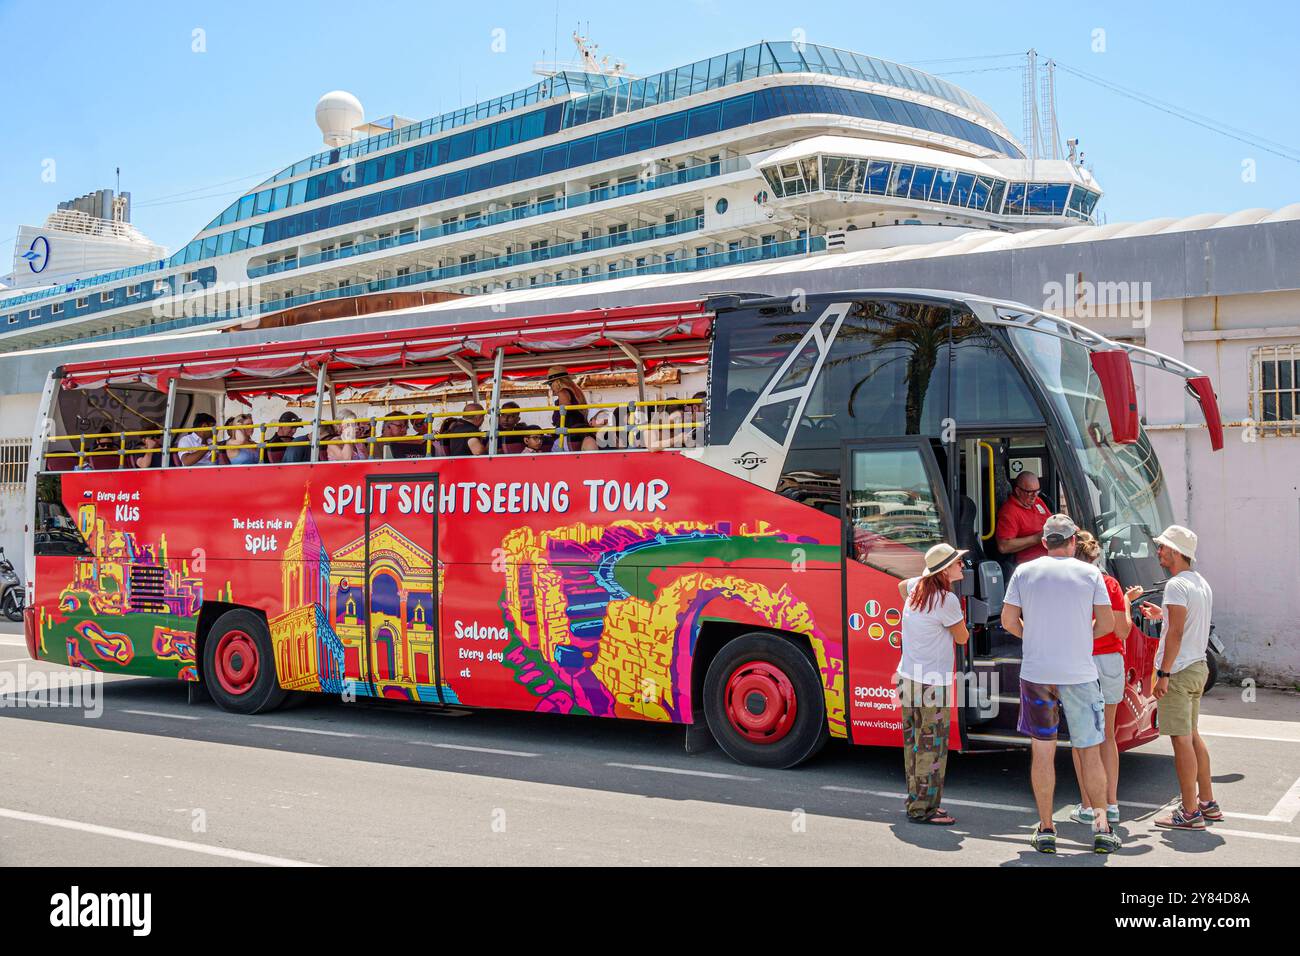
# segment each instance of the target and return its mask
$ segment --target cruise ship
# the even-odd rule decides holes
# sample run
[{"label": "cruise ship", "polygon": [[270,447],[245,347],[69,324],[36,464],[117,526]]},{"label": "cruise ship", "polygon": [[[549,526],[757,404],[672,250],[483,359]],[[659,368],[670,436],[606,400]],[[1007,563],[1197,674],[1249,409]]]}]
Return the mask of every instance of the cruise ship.
[{"label": "cruise ship", "polygon": [[23,226],[0,300],[0,351],[225,325],[249,329],[327,317],[330,309],[380,294],[389,306],[504,290],[584,283],[628,275],[690,272],[743,263],[939,241],[971,231],[1013,231],[1092,222],[1101,190],[1089,171],[1073,159],[1042,159],[1027,153],[998,115],[979,99],[943,79],[892,61],[811,43],[764,42],[649,76],[633,76],[595,62],[583,37],[574,36],[585,63],[551,71],[524,89],[418,122],[392,116],[367,121],[357,98],[341,91],[325,94],[315,110],[326,148],[287,166],[222,209],[183,247],[168,256],[119,220],[82,224],[83,240],[100,231],[132,232],[113,267],[82,268],[59,261],[71,238]]}]

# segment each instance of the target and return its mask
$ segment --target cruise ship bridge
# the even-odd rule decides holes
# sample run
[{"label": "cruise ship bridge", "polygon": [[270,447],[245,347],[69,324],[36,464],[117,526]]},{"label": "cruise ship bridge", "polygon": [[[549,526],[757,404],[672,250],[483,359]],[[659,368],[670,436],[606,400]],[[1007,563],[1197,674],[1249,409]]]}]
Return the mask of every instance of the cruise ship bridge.
[{"label": "cruise ship bridge", "polygon": [[364,123],[360,104],[347,93],[327,93],[316,110],[328,147],[285,168],[217,213],[185,246],[164,259],[148,244],[124,267],[69,278],[53,261],[62,253],[38,232],[15,247],[13,288],[0,292],[0,350],[119,338],[219,324],[271,324],[277,314],[313,303],[391,290],[421,290],[462,295],[572,284],[937,241],[971,230],[1014,231],[1090,223],[1101,189],[1086,170],[1071,161],[1030,159],[1002,120],[982,101],[940,78],[878,58],[811,44],[764,42],[644,78],[577,70],[559,71],[524,89],[419,122],[392,116]]}]

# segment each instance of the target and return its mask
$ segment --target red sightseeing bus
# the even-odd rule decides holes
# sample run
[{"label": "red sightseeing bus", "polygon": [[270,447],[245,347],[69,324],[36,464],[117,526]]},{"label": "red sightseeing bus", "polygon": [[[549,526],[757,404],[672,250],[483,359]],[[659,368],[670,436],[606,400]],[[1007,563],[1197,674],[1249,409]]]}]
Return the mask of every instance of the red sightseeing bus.
[{"label": "red sightseeing bus", "polygon": [[[785,768],[810,757],[831,736],[866,745],[900,745],[901,726],[893,679],[901,642],[898,579],[920,571],[924,550],[943,539],[970,550],[963,590],[973,640],[958,658],[963,694],[951,725],[954,749],[1006,746],[1014,737],[1019,647],[997,625],[1007,564],[993,543],[994,513],[1021,469],[1039,473],[1045,498],[1100,536],[1108,569],[1126,585],[1163,583],[1151,537],[1172,520],[1162,471],[1137,418],[1132,361],[1183,377],[1203,407],[1215,447],[1222,443],[1215,394],[1196,369],[1018,304],[931,291],[858,291],[793,298],[749,295],[72,364],[53,370],[44,394],[29,479],[27,643],[32,657],[94,671],[199,681],[223,710],[262,713],[298,691],[704,725],[738,761]],[[1117,736],[1125,749],[1154,737],[1152,639],[1135,632]]]}]

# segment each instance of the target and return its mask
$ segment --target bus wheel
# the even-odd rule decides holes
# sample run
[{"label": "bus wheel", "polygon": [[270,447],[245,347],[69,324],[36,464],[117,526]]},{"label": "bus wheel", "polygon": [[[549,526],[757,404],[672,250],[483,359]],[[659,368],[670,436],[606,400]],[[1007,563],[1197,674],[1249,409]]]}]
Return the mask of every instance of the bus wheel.
[{"label": "bus wheel", "polygon": [[204,644],[203,677],[206,688],[216,703],[224,710],[238,713],[251,714],[272,710],[283,702],[287,693],[279,686],[275,672],[271,642],[264,622],[258,615],[246,610],[237,609],[226,612],[213,625]]},{"label": "bus wheel", "polygon": [[800,648],[785,639],[764,634],[747,634],[724,645],[708,667],[704,684],[704,708],[709,728],[721,748],[736,761],[751,765],[778,768],[793,767],[815,754],[828,739],[824,695],[814,663]]}]

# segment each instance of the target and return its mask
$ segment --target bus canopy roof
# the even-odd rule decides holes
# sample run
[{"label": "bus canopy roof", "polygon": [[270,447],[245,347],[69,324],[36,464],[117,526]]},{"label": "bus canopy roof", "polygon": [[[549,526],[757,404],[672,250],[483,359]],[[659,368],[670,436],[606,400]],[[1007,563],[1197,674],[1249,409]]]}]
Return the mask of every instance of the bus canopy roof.
[{"label": "bus canopy roof", "polygon": [[[272,342],[232,348],[71,364],[62,368],[62,388],[79,389],[136,384],[166,392],[172,380],[199,382],[222,380],[227,391],[244,392],[311,390],[309,386],[281,390],[274,381],[317,372],[323,364],[330,371],[376,369],[376,380],[398,380],[426,386],[447,378],[447,374],[432,374],[428,364],[440,360],[470,362],[494,358],[499,348],[507,358],[608,347],[645,347],[664,343],[698,344],[698,349],[674,349],[675,357],[705,354],[714,316],[702,299],[645,306],[613,308],[505,320],[443,325],[288,342]],[[607,362],[593,355],[592,367],[603,367]],[[657,360],[648,354],[644,364],[653,368]],[[581,364],[570,363],[570,372],[584,371]]]}]

